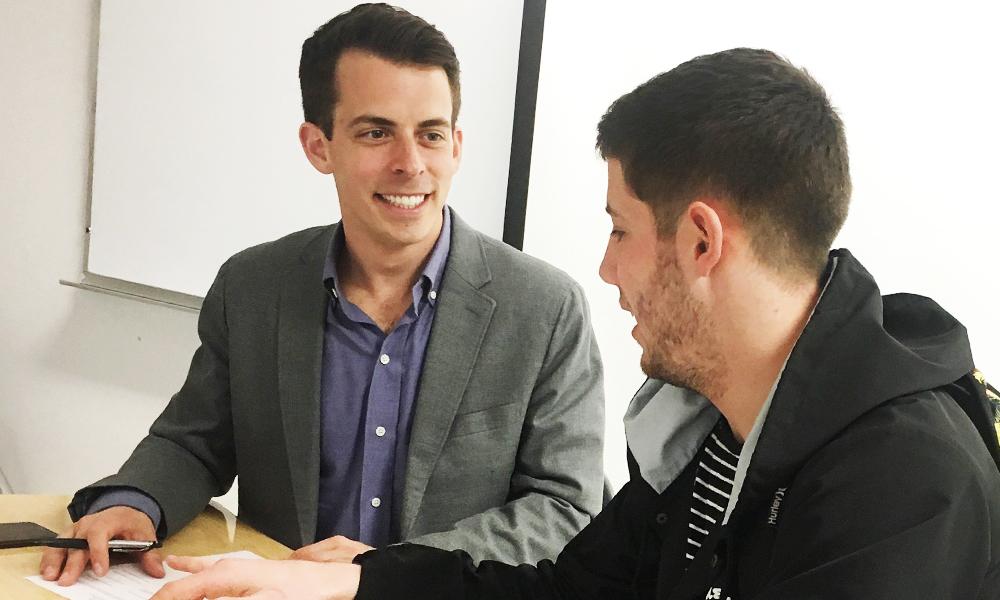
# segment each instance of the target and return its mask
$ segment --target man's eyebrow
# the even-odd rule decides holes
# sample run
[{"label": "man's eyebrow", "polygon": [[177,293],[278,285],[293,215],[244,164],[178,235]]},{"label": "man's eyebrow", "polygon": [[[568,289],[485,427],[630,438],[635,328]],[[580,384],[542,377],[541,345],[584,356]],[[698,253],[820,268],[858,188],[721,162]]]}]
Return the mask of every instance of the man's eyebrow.
[{"label": "man's eyebrow", "polygon": [[451,125],[450,121],[446,119],[438,118],[433,119],[429,119],[422,121],[418,124],[418,128],[425,129],[423,128],[446,127],[450,127]]},{"label": "man's eyebrow", "polygon": [[606,205],[605,209],[608,214],[614,217],[618,217],[620,216],[618,212],[617,212],[609,206],[611,205]]},{"label": "man's eyebrow", "polygon": [[[360,125],[371,125],[390,128],[396,127],[399,125],[390,119],[370,114],[365,114],[354,118],[348,123],[348,127],[351,128]],[[451,124],[449,120],[442,118],[427,119],[418,123],[418,128],[422,129],[440,127],[450,128]]]},{"label": "man's eyebrow", "polygon": [[384,127],[395,127],[396,123],[389,119],[369,114],[365,114],[354,118],[349,122],[348,127],[353,127],[362,124],[374,125]]}]

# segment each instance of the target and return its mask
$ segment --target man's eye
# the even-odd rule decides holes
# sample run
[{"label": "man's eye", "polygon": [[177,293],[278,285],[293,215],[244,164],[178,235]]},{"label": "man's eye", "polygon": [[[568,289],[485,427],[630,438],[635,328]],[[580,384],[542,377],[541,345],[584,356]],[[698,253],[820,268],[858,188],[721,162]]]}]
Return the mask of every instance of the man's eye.
[{"label": "man's eye", "polygon": [[384,139],[387,135],[386,131],[379,129],[374,129],[376,130],[371,130],[364,133],[363,136],[368,138],[377,140]]},{"label": "man's eye", "polygon": [[625,232],[621,230],[612,230],[610,234],[613,240],[620,241],[624,235]]},{"label": "man's eye", "polygon": [[426,139],[431,142],[436,143],[440,142],[445,141],[445,137],[441,134],[437,132],[428,132],[425,136]]}]

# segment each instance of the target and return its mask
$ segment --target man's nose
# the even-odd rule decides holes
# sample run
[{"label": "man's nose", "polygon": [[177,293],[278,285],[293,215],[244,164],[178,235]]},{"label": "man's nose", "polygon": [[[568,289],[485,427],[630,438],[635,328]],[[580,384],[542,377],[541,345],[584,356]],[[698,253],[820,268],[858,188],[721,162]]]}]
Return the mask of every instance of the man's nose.
[{"label": "man's nose", "polygon": [[394,173],[411,177],[424,173],[425,168],[425,164],[418,145],[414,140],[404,140],[397,144],[393,160],[392,166]]},{"label": "man's nose", "polygon": [[611,285],[617,285],[616,270],[613,263],[613,259],[609,242],[599,268],[599,275],[602,280]]}]

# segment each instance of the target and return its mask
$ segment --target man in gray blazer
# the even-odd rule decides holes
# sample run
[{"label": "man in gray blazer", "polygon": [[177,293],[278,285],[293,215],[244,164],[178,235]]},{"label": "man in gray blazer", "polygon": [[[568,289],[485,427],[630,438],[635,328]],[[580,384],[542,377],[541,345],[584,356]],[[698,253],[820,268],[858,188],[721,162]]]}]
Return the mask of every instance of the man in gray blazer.
[{"label": "man in gray blazer", "polygon": [[[458,64],[450,43],[422,19],[385,5],[362,5],[326,23],[304,44],[300,69],[305,117],[299,136],[307,158],[319,172],[334,176],[343,218],[337,225],[309,229],[241,252],[226,262],[206,297],[199,320],[200,340],[186,382],[118,473],[79,491],[69,507],[76,524],[66,535],[88,539],[91,552],[48,550],[40,563],[44,578],[72,584],[89,562],[98,576],[107,572],[107,540],[163,538],[180,529],[239,476],[239,518],[298,551],[297,558],[348,561],[367,548],[405,539],[507,562],[533,562],[554,556],[601,509],[603,413],[601,364],[581,288],[566,275],[471,229],[444,202],[461,154],[462,131],[455,125],[459,104]],[[148,574],[163,574],[159,557],[151,552],[140,559]]]}]

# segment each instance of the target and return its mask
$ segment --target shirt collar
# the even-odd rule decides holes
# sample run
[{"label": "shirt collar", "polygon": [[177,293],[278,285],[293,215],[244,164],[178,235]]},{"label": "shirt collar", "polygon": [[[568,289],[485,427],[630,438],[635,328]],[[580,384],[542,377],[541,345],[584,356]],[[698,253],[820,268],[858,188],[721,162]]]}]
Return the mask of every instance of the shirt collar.
[{"label": "shirt collar", "polygon": [[[432,306],[436,303],[450,248],[452,227],[450,210],[443,208],[443,221],[441,231],[424,267],[420,277],[413,287],[413,309],[419,315],[420,300],[425,297]],[[343,228],[339,227],[330,244],[323,270],[323,282],[336,302],[343,296],[336,269],[337,258],[343,249],[345,241]]]},{"label": "shirt collar", "polygon": [[451,215],[449,209],[443,208],[443,222],[441,232],[424,268],[421,278],[414,290],[414,307],[418,307],[420,295],[418,292],[420,284],[423,283],[424,289],[420,291],[427,294],[428,300],[432,306],[436,304],[437,298],[445,269],[450,249],[451,237]]}]

